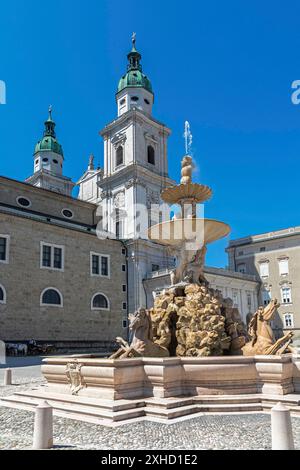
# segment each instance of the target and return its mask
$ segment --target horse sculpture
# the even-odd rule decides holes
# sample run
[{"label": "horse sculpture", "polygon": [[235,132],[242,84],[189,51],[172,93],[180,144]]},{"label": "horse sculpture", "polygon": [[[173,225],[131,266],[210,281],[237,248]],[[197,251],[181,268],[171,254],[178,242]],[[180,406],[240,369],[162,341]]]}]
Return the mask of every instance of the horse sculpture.
[{"label": "horse sculpture", "polygon": [[152,328],[152,324],[149,312],[145,308],[141,308],[133,314],[129,315],[130,324],[129,327],[130,331],[133,332],[133,337],[130,345],[123,339],[119,337],[115,339],[121,346],[117,352],[110,356],[110,359],[117,359],[135,357],[168,357],[169,353],[168,349],[153,342]]},{"label": "horse sculpture", "polygon": [[248,331],[249,335],[252,339],[242,348],[244,356],[265,355],[278,355],[286,353],[293,352],[293,348],[291,348],[290,344],[292,340],[293,332],[289,332],[276,341],[271,327],[270,323],[273,318],[278,306],[277,300],[275,299],[270,302],[268,306],[259,308],[250,321]]}]

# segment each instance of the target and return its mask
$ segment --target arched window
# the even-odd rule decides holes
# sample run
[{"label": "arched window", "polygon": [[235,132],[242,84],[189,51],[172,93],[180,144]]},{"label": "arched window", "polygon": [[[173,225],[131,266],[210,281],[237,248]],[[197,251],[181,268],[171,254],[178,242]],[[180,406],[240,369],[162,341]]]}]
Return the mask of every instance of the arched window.
[{"label": "arched window", "polygon": [[6,293],[5,289],[1,284],[0,286],[0,304],[6,304]]},{"label": "arched window", "polygon": [[117,148],[116,155],[116,167],[117,167],[123,164],[123,160],[124,154],[123,148],[124,147],[120,146]]},{"label": "arched window", "polygon": [[51,306],[62,307],[63,305],[63,298],[60,292],[55,288],[47,288],[42,292],[41,296],[41,300],[40,302],[41,306]]},{"label": "arched window", "polygon": [[103,294],[102,293],[98,293],[93,296],[91,304],[91,309],[94,310],[109,310],[110,308],[109,301],[107,297]]},{"label": "arched window", "polygon": [[148,156],[148,163],[153,164],[151,165],[155,165],[155,152],[154,148],[150,145],[149,145],[147,150]]}]

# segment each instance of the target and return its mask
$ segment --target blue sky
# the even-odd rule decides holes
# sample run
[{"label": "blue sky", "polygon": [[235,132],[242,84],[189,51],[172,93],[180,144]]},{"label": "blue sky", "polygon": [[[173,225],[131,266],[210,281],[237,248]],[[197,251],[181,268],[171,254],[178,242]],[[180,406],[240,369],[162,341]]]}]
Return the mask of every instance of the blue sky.
[{"label": "blue sky", "polygon": [[[117,84],[126,67],[126,55],[130,48],[130,38],[133,31],[137,31],[137,48],[143,55],[143,70],[151,79],[155,94],[154,116],[169,126],[173,132],[169,142],[170,176],[179,179],[179,162],[185,150],[182,137],[184,121],[189,119],[194,137],[193,150],[198,169],[196,179],[214,188],[214,197],[206,206],[206,216],[224,221],[231,225],[233,238],[300,224],[299,194],[300,190],[300,107],[291,103],[291,83],[300,78],[299,50],[300,46],[299,24],[300,4],[296,1],[213,1],[187,0],[183,2],[167,0],[126,0],[53,0],[47,3],[36,0],[9,0],[0,2],[0,79],[7,83],[7,104],[0,106],[0,174],[22,180],[31,174],[33,166],[32,154],[35,143],[41,137],[49,103],[53,105],[58,137],[63,146],[66,159],[63,173],[77,180],[86,168],[91,152],[102,165],[103,151],[99,130],[116,116],[115,93]],[[223,267],[226,263],[225,240],[208,247],[207,264]]]}]

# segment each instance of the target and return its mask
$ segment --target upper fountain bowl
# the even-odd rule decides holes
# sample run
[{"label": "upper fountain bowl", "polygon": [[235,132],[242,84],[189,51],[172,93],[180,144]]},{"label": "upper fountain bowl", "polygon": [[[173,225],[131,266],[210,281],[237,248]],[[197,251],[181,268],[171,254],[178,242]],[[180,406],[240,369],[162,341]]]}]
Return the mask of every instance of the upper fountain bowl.
[{"label": "upper fountain bowl", "polygon": [[148,236],[151,241],[164,245],[171,246],[179,246],[184,241],[196,242],[199,247],[206,245],[229,235],[230,231],[230,226],[222,222],[210,219],[198,218],[187,218],[183,219],[175,219],[158,224],[150,227],[148,231]]},{"label": "upper fountain bowl", "polygon": [[211,198],[212,194],[212,190],[208,186],[200,184],[190,182],[186,184],[182,183],[179,185],[169,187],[162,191],[161,196],[163,201],[169,204],[176,204],[182,202],[186,200],[191,200],[196,203],[200,203],[205,201]]}]

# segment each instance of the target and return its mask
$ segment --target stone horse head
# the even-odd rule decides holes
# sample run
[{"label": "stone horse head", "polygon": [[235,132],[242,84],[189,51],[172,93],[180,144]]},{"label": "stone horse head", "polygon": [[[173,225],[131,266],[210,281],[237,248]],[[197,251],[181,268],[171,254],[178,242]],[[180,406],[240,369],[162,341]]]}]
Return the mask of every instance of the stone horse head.
[{"label": "stone horse head", "polygon": [[130,322],[129,327],[130,331],[134,333],[134,337],[138,337],[138,339],[147,340],[152,340],[152,325],[150,316],[148,312],[145,308],[139,308],[134,314],[130,314],[129,317]]},{"label": "stone horse head", "polygon": [[277,309],[279,304],[277,299],[273,299],[266,307],[259,307],[256,313],[255,313],[250,321],[248,329],[249,334],[252,339],[252,344],[255,344],[259,335],[266,337],[270,336],[270,330],[266,328],[272,320]]}]

